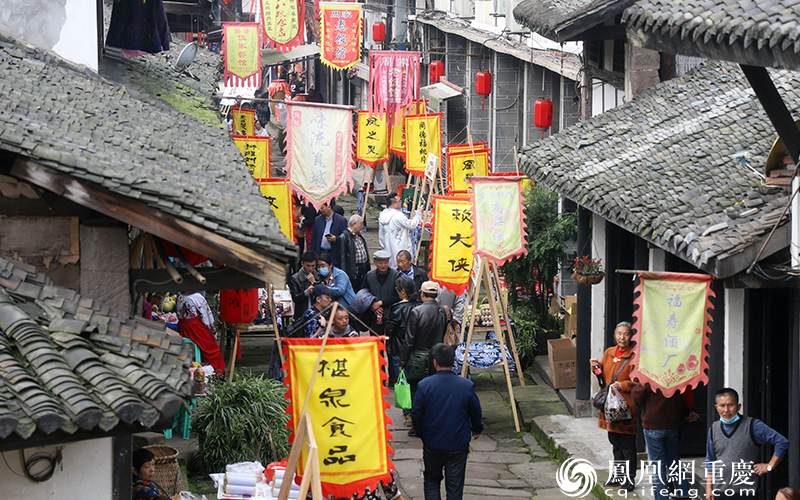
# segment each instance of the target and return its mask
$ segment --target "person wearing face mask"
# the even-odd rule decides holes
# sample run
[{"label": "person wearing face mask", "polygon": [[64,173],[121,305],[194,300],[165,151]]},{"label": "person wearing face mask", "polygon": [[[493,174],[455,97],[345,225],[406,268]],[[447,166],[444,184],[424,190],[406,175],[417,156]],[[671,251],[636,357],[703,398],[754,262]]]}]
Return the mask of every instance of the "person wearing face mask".
[{"label": "person wearing face mask", "polygon": [[[722,388],[715,393],[715,408],[720,416],[719,420],[712,423],[708,433],[706,447],[706,500],[712,500],[716,498],[727,500],[737,500],[747,498],[757,498],[758,482],[759,476],[772,472],[788,451],[789,442],[785,437],[768,426],[759,419],[743,416],[739,412],[741,408],[737,391],[731,388]],[[774,447],[773,454],[768,463],[756,463],[760,455],[760,445],[770,444]],[[734,481],[731,471],[736,469],[733,464],[745,464],[748,469],[740,471],[744,477],[737,477],[746,481]]]},{"label": "person wearing face mask", "polygon": [[[631,324],[627,322],[620,322],[615,329],[615,337],[616,345],[608,348],[604,353],[602,360],[590,359],[593,371],[600,367],[606,385],[613,385],[621,394],[628,404],[632,415],[631,419],[614,422],[606,422],[604,410],[599,412],[598,427],[608,430],[608,441],[612,444],[613,454],[615,462],[627,462],[627,477],[616,476],[610,477],[605,486],[619,485],[620,489],[633,490],[637,467],[636,433],[637,423],[637,409],[631,397],[631,391],[635,384],[630,378],[630,374],[633,368],[631,364],[633,357]],[[616,374],[616,380],[611,383]]]},{"label": "person wearing face mask", "polygon": [[327,286],[335,300],[344,308],[348,308],[355,295],[349,277],[344,271],[334,266],[333,262],[330,255],[324,253],[317,256],[317,271],[321,277],[322,283]]}]

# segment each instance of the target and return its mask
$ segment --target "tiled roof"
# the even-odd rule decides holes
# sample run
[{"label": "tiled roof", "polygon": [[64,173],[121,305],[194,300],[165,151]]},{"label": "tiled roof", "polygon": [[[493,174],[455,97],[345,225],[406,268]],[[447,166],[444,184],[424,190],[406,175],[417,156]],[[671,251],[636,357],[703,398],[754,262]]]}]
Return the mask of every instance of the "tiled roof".
[{"label": "tiled roof", "polygon": [[568,0],[564,1],[554,0],[524,0],[515,7],[513,13],[516,20],[541,35],[557,41],[564,41],[619,14],[636,0]]},{"label": "tiled roof", "polygon": [[174,43],[169,53],[143,56],[130,61],[109,63],[111,76],[120,77],[121,85],[63,61],[51,53],[25,46],[4,35],[0,35],[0,92],[4,97],[0,106],[0,148],[23,155],[75,177],[101,185],[117,194],[132,198],[237,242],[252,246],[267,254],[285,261],[295,256],[296,246],[281,234],[279,224],[246,168],[240,153],[215,115],[210,98],[220,57],[201,49],[191,70],[201,76],[199,82],[184,74],[179,74],[170,67],[184,44]]},{"label": "tiled roof", "polygon": [[139,423],[148,428],[160,419],[173,415],[193,389],[188,367],[193,351],[179,335],[166,335],[163,325],[141,319],[134,319],[102,303],[67,289],[55,286],[32,266],[15,261],[0,258],[0,440],[14,433],[26,440],[38,429],[46,435],[58,431],[71,434],[79,430],[108,432],[119,424]]},{"label": "tiled roof", "polygon": [[[779,217],[787,199],[786,188],[759,188],[760,178],[733,156],[739,151],[749,151],[748,163],[761,172],[776,135],[769,120],[739,68],[726,63],[704,63],[688,74],[647,89],[630,102],[564,130],[558,134],[525,147],[520,154],[521,164],[528,175],[619,226],[719,277],[734,275],[749,263],[724,264],[744,259],[731,259],[759,242]],[[771,76],[790,110],[800,106],[800,74],[776,71]]]},{"label": "tiled roof", "polygon": [[740,0],[642,0],[627,9],[623,15],[623,22],[628,25],[628,38],[634,44],[667,52],[738,62],[744,64],[800,70],[800,0],[762,1]]}]

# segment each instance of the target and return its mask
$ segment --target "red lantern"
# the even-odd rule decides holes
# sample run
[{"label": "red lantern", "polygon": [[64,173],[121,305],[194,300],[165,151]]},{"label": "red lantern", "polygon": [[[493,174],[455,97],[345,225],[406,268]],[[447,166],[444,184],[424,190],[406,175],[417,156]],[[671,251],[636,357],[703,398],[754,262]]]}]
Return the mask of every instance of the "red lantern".
[{"label": "red lantern", "polygon": [[444,64],[440,61],[435,61],[430,63],[429,72],[429,78],[431,83],[439,83],[441,78],[444,74]]},{"label": "red lantern", "polygon": [[220,316],[222,320],[228,323],[251,323],[256,317],[258,313],[258,289],[241,289],[237,290],[224,290],[220,291]]},{"label": "red lantern", "polygon": [[535,102],[534,113],[534,124],[538,129],[545,130],[551,127],[553,115],[553,103],[548,99],[540,99]]},{"label": "red lantern", "polygon": [[476,92],[477,94],[485,97],[490,95],[492,86],[492,77],[491,73],[487,72],[478,72],[476,75]]},{"label": "red lantern", "polygon": [[385,32],[385,24],[382,22],[375,22],[373,25],[372,37],[374,42],[384,42],[386,37]]}]

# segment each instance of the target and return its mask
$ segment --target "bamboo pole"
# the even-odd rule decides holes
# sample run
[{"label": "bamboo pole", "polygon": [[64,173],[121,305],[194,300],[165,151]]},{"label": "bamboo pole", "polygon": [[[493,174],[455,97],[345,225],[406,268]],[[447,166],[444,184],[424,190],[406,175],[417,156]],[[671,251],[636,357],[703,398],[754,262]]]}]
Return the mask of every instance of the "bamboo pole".
[{"label": "bamboo pole", "polygon": [[511,351],[517,367],[517,372],[521,386],[525,386],[524,374],[522,372],[521,366],[515,341],[511,328],[510,317],[508,310],[508,304],[506,300],[503,300],[499,277],[497,274],[497,267],[496,263],[492,263],[490,269],[494,285],[496,288],[501,310],[503,314],[506,326],[505,331],[507,332],[509,343],[511,347]]},{"label": "bamboo pole", "polygon": [[234,341],[232,349],[230,356],[229,369],[229,382],[233,382],[237,350],[238,352],[239,340],[239,322],[234,325]]},{"label": "bamboo pole", "polygon": [[[482,275],[483,269],[486,263],[486,259],[481,259],[478,275],[479,278],[474,288],[469,328],[465,345],[464,358],[462,366],[461,376],[466,378],[468,366],[468,356],[469,346],[472,340],[473,332],[475,324],[475,319],[477,307],[476,307],[480,293],[481,280],[480,276]],[[466,302],[465,308],[471,304],[467,303]]]},{"label": "bamboo pole", "polygon": [[[375,174],[375,170],[377,167],[371,169],[371,175],[368,181],[365,191],[364,195],[364,199],[361,216],[363,221],[366,213],[369,194],[370,189],[370,185],[374,183]],[[366,169],[371,167],[365,166]],[[363,185],[363,178],[362,183]]]},{"label": "bamboo pole", "polygon": [[331,329],[334,318],[339,304],[338,302],[334,302],[329,319],[327,322],[325,333],[322,339],[322,344],[320,348],[319,354],[315,364],[308,390],[302,408],[301,415],[305,413],[307,408],[308,402],[310,398],[312,390],[322,357]]}]

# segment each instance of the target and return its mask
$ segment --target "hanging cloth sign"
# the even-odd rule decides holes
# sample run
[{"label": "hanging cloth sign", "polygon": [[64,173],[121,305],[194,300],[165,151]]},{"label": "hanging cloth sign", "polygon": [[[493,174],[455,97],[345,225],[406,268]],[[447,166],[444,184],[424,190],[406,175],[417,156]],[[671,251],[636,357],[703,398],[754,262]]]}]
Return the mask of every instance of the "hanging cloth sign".
[{"label": "hanging cloth sign", "polygon": [[271,156],[270,141],[270,137],[250,136],[233,136],[233,140],[238,147],[243,156],[249,172],[257,181],[261,179],[266,179],[270,177]]},{"label": "hanging cloth sign", "polygon": [[370,116],[369,111],[358,111],[357,146],[357,161],[361,162],[372,167],[389,160],[388,137],[388,127],[385,115],[382,119],[377,115]]},{"label": "hanging cloth sign", "polygon": [[361,50],[363,25],[361,17],[361,4],[347,3],[333,3],[324,2],[320,4],[322,17],[321,26],[321,43],[320,58],[322,63],[333,68],[343,70],[355,66],[361,59]]},{"label": "hanging cloth sign", "polygon": [[640,384],[649,383],[652,390],[660,390],[665,397],[669,398],[676,392],[683,392],[688,388],[694,388],[701,383],[708,385],[707,362],[712,304],[709,298],[715,296],[710,287],[712,277],[704,274],[653,272],[638,272],[639,282],[634,291],[634,351],[632,379],[638,377]]},{"label": "hanging cloth sign", "polygon": [[226,86],[233,87],[261,87],[261,37],[260,28],[257,23],[223,23],[224,69],[224,81]]},{"label": "hanging cloth sign", "polygon": [[405,110],[399,109],[392,114],[387,114],[390,118],[391,127],[390,134],[389,151],[405,159],[406,155],[405,150]]},{"label": "hanging cloth sign", "polygon": [[233,135],[250,136],[254,136],[255,110],[249,109],[243,109],[239,107],[233,107],[231,110],[233,118]]},{"label": "hanging cloth sign", "polygon": [[393,113],[402,108],[408,107],[419,93],[420,67],[420,52],[392,51],[370,51],[370,90],[369,111],[375,114]]},{"label": "hanging cloth sign", "polygon": [[448,155],[453,154],[468,152],[489,151],[489,149],[486,142],[480,142],[476,143],[472,143],[471,148],[469,143],[459,144],[452,144],[447,146],[446,151]]},{"label": "hanging cloth sign", "polygon": [[525,218],[520,178],[473,177],[472,182],[472,199],[474,223],[474,255],[485,257],[500,265],[517,256],[527,254],[526,244]]},{"label": "hanging cloth sign", "polygon": [[286,165],[287,177],[291,183],[291,189],[301,195],[318,210],[325,203],[345,192],[352,186],[351,169],[353,165],[354,136],[352,122],[352,106],[346,106],[290,101],[287,105],[288,122],[287,127]]},{"label": "hanging cloth sign", "polygon": [[261,0],[261,7],[265,44],[281,52],[286,53],[296,46],[304,44],[305,12],[304,8],[305,2],[301,0]]},{"label": "hanging cloth sign", "polygon": [[[310,415],[319,452],[321,485],[324,498],[343,498],[362,497],[366,488],[375,492],[380,481],[387,485],[391,480],[390,471],[395,468],[388,456],[394,452],[386,442],[392,437],[387,428],[388,421],[385,411],[389,406],[383,399],[389,395],[385,384],[388,379],[385,371],[384,344],[376,337],[350,338],[328,338],[311,389],[306,410]],[[293,431],[289,442],[293,442],[302,409],[322,344],[322,339],[284,338],[284,353],[287,357],[286,398],[290,403],[286,411],[291,417],[290,425]],[[297,472],[298,480],[302,478],[307,457],[304,445]]]},{"label": "hanging cloth sign", "polygon": [[481,149],[474,152],[469,151],[456,153],[448,153],[447,158],[447,164],[448,194],[466,194],[468,190],[467,177],[487,176],[489,172],[489,165],[490,159],[488,150]]},{"label": "hanging cloth sign", "polygon": [[288,182],[284,179],[274,179],[263,178],[258,179],[259,187],[262,194],[266,199],[279,222],[282,233],[291,241],[295,241],[295,227],[293,213],[293,205]]},{"label": "hanging cloth sign", "polygon": [[428,153],[433,153],[436,157],[441,157],[441,113],[435,114],[405,116],[405,123],[406,139],[405,143],[406,151],[406,170],[416,175],[423,175],[427,161]]},{"label": "hanging cloth sign", "polygon": [[431,266],[431,279],[446,288],[451,290],[457,294],[463,293],[467,287],[473,264],[473,216],[471,199],[465,196],[433,196],[433,226]]}]

